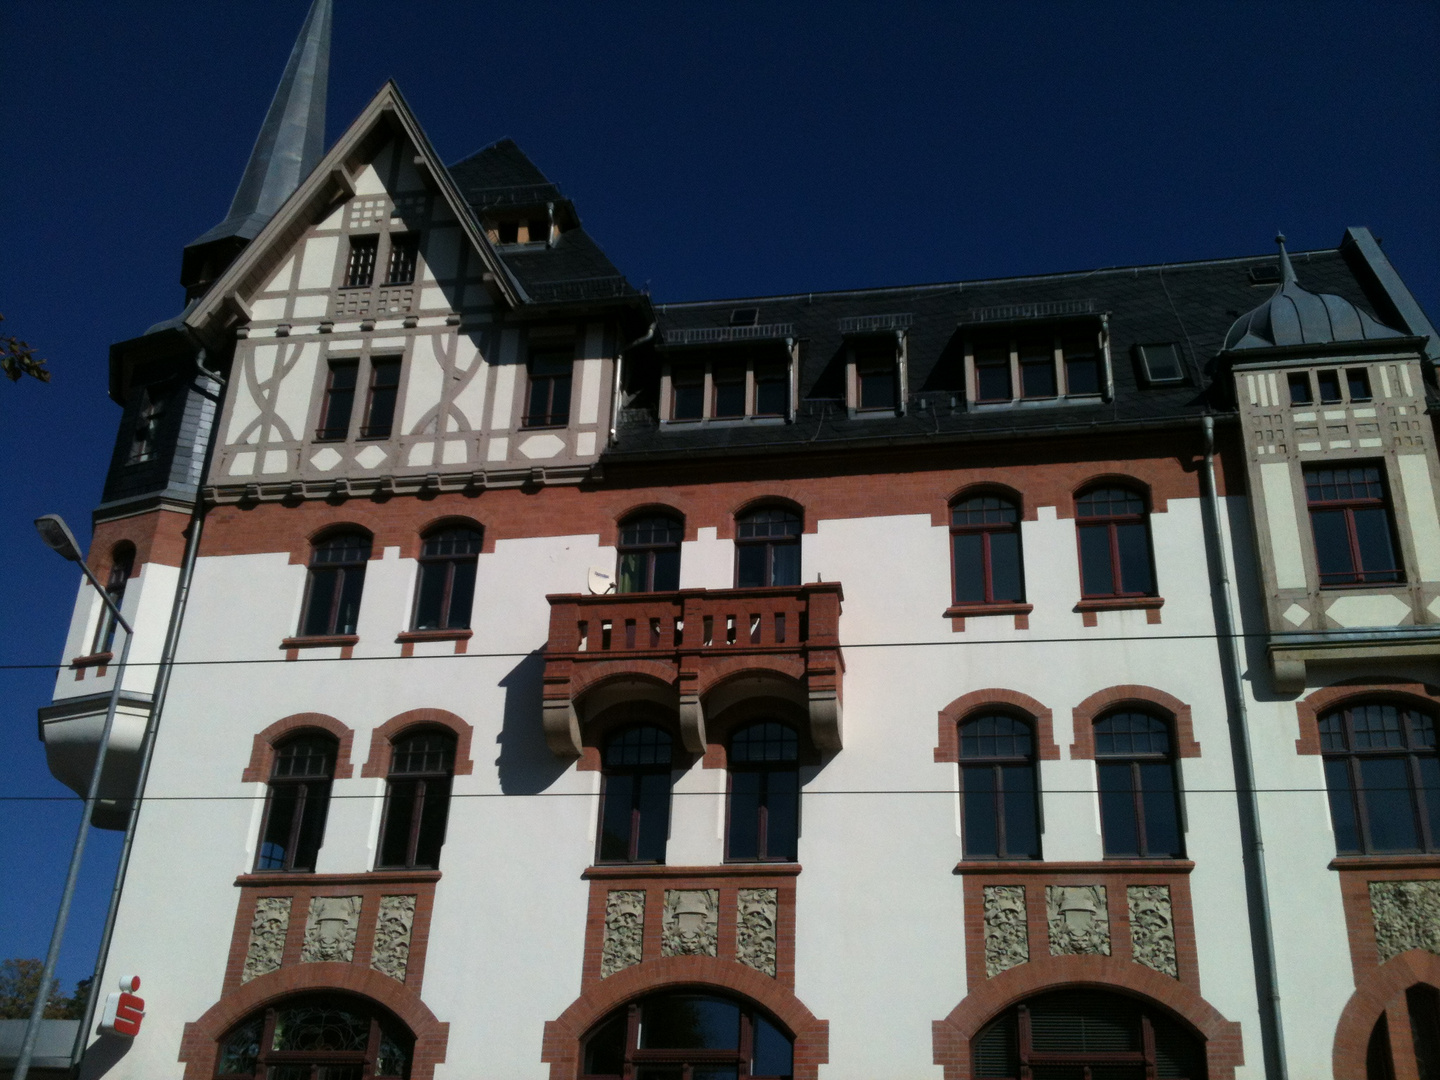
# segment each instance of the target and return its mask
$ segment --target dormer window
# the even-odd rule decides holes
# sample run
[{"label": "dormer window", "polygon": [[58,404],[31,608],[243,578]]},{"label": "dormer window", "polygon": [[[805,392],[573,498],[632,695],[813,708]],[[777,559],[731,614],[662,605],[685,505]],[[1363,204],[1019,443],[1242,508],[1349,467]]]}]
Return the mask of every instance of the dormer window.
[{"label": "dormer window", "polygon": [[498,245],[533,244],[542,244],[550,242],[551,224],[547,216],[526,219],[516,219],[493,221],[487,224],[487,231],[492,242]]},{"label": "dormer window", "polygon": [[350,288],[368,287],[373,283],[378,251],[378,234],[377,235],[352,236],[345,285]]},{"label": "dormer window", "polygon": [[727,420],[736,421],[751,418],[784,418],[789,415],[792,395],[791,365],[785,360],[768,360],[751,352],[738,354],[728,351],[709,359],[689,358],[667,362],[662,375],[661,420],[668,422]]},{"label": "dormer window", "polygon": [[1107,383],[1103,355],[1098,329],[1037,327],[1032,329],[1003,329],[976,332],[965,344],[969,400],[977,404],[1008,404],[1016,400],[1041,401],[1102,396]]},{"label": "dormer window", "polygon": [[857,330],[845,331],[847,340],[846,378],[847,390],[847,405],[851,415],[861,414],[882,415],[902,412],[907,391],[905,365],[905,335],[902,329],[882,329],[877,331],[867,326]]}]

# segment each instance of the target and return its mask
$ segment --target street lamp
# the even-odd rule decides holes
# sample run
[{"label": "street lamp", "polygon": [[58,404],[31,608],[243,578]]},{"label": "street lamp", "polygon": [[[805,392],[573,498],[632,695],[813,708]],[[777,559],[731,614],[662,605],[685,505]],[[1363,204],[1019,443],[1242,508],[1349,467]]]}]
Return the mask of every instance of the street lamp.
[{"label": "street lamp", "polygon": [[[134,632],[113,599],[84,562],[73,534],[59,515],[48,514],[34,520],[42,541],[68,561],[77,563],[89,581],[96,589],[115,621],[126,633],[115,673],[91,778],[48,951],[42,971],[36,999],[28,1020],[12,1080],[26,1080],[56,968],[89,832],[91,817],[97,803],[104,764],[117,711],[124,671]],[[99,989],[92,984],[90,992],[93,996]]]}]

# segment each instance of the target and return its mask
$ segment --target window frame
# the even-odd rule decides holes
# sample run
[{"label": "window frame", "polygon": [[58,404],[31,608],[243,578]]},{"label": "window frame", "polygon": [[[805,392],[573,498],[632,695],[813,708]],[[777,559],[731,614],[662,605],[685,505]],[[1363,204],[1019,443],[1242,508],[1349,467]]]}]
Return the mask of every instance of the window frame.
[{"label": "window frame", "polygon": [[[458,741],[456,734],[445,727],[412,727],[398,733],[391,739],[390,762],[386,777],[386,791],[376,848],[376,869],[438,869],[447,833]],[[397,769],[396,760],[404,751],[404,744],[427,737],[438,737],[444,745],[440,749],[424,753],[440,753],[443,764],[435,769]],[[386,861],[388,833],[401,798],[409,798],[409,819],[404,862]],[[435,855],[433,861],[419,861],[420,848],[428,800],[436,798],[436,787],[444,789],[438,796],[444,800],[444,809],[435,828],[439,835],[434,841]],[[414,784],[415,788],[406,795],[396,791],[401,784]]]},{"label": "window frame", "polygon": [[366,289],[374,285],[378,260],[380,232],[349,234],[349,247],[342,285],[343,289]]},{"label": "window frame", "polygon": [[[1427,790],[1420,761],[1440,758],[1440,748],[1417,744],[1412,716],[1428,720],[1432,736],[1437,726],[1436,716],[1411,701],[1372,697],[1344,702],[1320,715],[1316,720],[1325,767],[1327,800],[1339,856],[1383,856],[1399,854],[1440,854],[1440,808],[1428,811],[1423,793]],[[1362,763],[1367,760],[1404,760],[1413,831],[1420,844],[1417,848],[1397,849],[1376,849],[1372,835],[1370,806],[1366,797]],[[1395,747],[1355,747],[1353,710],[1373,706],[1394,708],[1399,714],[1402,745]],[[1353,829],[1359,842],[1359,849],[1340,849],[1341,823],[1335,820],[1336,801],[1347,796]],[[1331,763],[1339,763],[1347,773],[1348,789],[1338,793],[1331,785]],[[1326,722],[1338,718],[1340,747],[1326,745],[1332,734],[1325,731]]]},{"label": "window frame", "polygon": [[[1383,460],[1372,462],[1307,462],[1302,465],[1301,475],[1315,556],[1316,579],[1321,589],[1368,588],[1405,585],[1408,579],[1403,552],[1397,532],[1397,521],[1386,468]],[[1324,572],[1321,568],[1321,543],[1316,514],[1342,512],[1351,567],[1348,573],[1351,580],[1327,581],[1327,577],[1337,577],[1337,572]],[[1384,511],[1387,538],[1394,567],[1386,570],[1369,570],[1365,568],[1355,516],[1356,511],[1377,510]],[[1353,473],[1374,470],[1374,483],[1381,490],[1378,496],[1338,498],[1331,500],[1315,499],[1312,492],[1324,483],[1318,479],[1312,486],[1311,477],[1317,474],[1348,472],[1352,474],[1345,482],[1353,487],[1357,482]],[[1367,484],[1372,481],[1363,476],[1358,482]],[[1373,575],[1394,575],[1387,579]]]},{"label": "window frame", "polygon": [[[676,766],[678,738],[666,727],[649,719],[621,725],[607,733],[601,748],[601,768],[602,780],[595,846],[595,865],[664,865],[672,814],[674,773]],[[640,849],[644,820],[642,815],[644,790],[640,782],[634,782],[630,794],[630,822],[627,854],[623,858],[604,855],[604,846],[607,825],[608,801],[616,795],[612,790],[612,777],[621,775],[636,777],[647,775],[658,775],[664,778],[665,802],[663,827],[658,830],[662,837],[661,850],[657,859],[640,858]],[[611,747],[629,734],[648,727],[664,735],[668,743],[669,759],[665,762],[611,764],[609,759]]]},{"label": "window frame", "polygon": [[[1128,705],[1108,710],[1093,720],[1097,791],[1099,800],[1103,858],[1107,860],[1148,859],[1185,859],[1187,850],[1184,793],[1177,749],[1177,732],[1174,719],[1145,708]],[[1162,763],[1168,766],[1178,852],[1156,852],[1150,851],[1142,767]],[[1131,802],[1136,836],[1136,853],[1116,853],[1111,850],[1111,838],[1106,836],[1105,788],[1102,765],[1129,765]],[[1165,732],[1168,747],[1163,753],[1151,751],[1110,752],[1102,750],[1100,726],[1106,721],[1124,715],[1138,715],[1160,724]]]},{"label": "window frame", "polygon": [[[736,423],[758,420],[787,421],[793,412],[796,392],[794,384],[794,359],[788,348],[779,356],[770,356],[772,351],[758,346],[735,350],[706,349],[704,355],[687,358],[666,358],[661,373],[660,418],[662,425],[679,424]],[[720,373],[743,372],[743,381],[732,380],[724,384],[732,387],[743,382],[743,411],[720,414],[719,407],[721,380],[716,376]],[[761,411],[762,386],[778,386],[783,389],[784,401],[780,411]],[[682,391],[698,397],[699,412],[687,408],[686,415],[680,415],[679,403]]]},{"label": "window frame", "polygon": [[[991,407],[1026,403],[1045,404],[1103,402],[1109,393],[1109,362],[1105,326],[1082,321],[1056,322],[1042,320],[1031,326],[1024,323],[998,324],[987,329],[982,323],[964,328],[963,351],[965,371],[965,398],[971,405]],[[982,375],[985,371],[1005,374],[1006,390],[1004,396],[984,396]],[[1027,393],[1026,370],[1048,369],[1050,379],[1043,392]],[[1092,366],[1096,389],[1077,389],[1071,386],[1081,361]],[[1048,354],[1049,362],[1038,361],[1037,348]]]},{"label": "window frame", "polygon": [[[899,413],[903,405],[903,382],[901,366],[904,358],[903,343],[895,332],[859,335],[849,341],[850,361],[854,368],[853,387],[853,408],[856,413],[879,415]],[[888,401],[867,401],[865,390],[866,376],[881,376],[888,385]]]},{"label": "window frame", "polygon": [[[948,503],[950,543],[950,565],[952,577],[952,606],[1005,605],[1027,603],[1024,565],[1024,548],[1022,531],[1023,509],[1021,501],[1010,492],[992,488],[971,488],[960,493]],[[1020,596],[1013,599],[996,599],[994,595],[994,578],[991,534],[1014,534],[1016,546]],[[956,539],[960,535],[978,535],[982,538],[981,575],[985,596],[983,600],[962,600],[959,595],[961,577]],[[962,505],[979,499],[995,499],[1007,505],[1016,517],[1010,522],[956,523],[955,518]]]},{"label": "window frame", "polygon": [[[725,843],[725,863],[789,863],[798,861],[798,842],[802,833],[800,765],[801,753],[801,732],[793,725],[778,719],[758,718],[737,726],[727,737]],[[757,774],[761,780],[756,795],[755,856],[738,856],[733,853],[736,790],[735,777],[736,772]],[[793,758],[736,762],[734,752],[735,739],[742,734],[765,725],[775,725],[787,732],[794,741]],[[795,854],[773,855],[769,824],[771,800],[784,797],[784,792],[772,793],[771,775],[784,772],[794,776],[794,834],[786,848],[794,848]]]},{"label": "window frame", "polygon": [[[473,612],[475,580],[478,575],[478,556],[483,552],[484,536],[482,527],[468,521],[453,521],[436,524],[422,534],[420,552],[417,558],[416,587],[410,622],[411,630],[415,632],[469,630]],[[430,627],[420,626],[421,606],[424,599],[427,568],[442,567],[444,575],[441,591],[439,626]],[[470,584],[470,606],[464,613],[462,623],[455,623],[454,592],[457,568],[466,562],[474,567]],[[467,531],[474,537],[466,542],[474,544],[474,551],[439,554],[426,552],[427,546],[447,535]]]},{"label": "window frame", "polygon": [[[359,1066],[366,1076],[376,1076],[383,1034],[402,1036],[397,1045],[405,1050],[406,1062],[400,1073],[410,1075],[414,1062],[416,1039],[405,1024],[358,995],[322,991],[301,993],[280,999],[250,1013],[228,1028],[218,1040],[214,1076],[218,1080],[265,1080],[273,1067]],[[275,1028],[281,1012],[287,1008],[301,1008],[307,1005],[351,1011],[368,1019],[369,1031],[365,1051],[274,1051]],[[255,1068],[250,1073],[220,1072],[225,1045],[258,1019],[261,1024]]]},{"label": "window frame", "polygon": [[[1129,600],[1160,596],[1153,537],[1150,521],[1152,509],[1148,491],[1141,486],[1125,479],[1102,479],[1086,485],[1074,496],[1074,514],[1082,601]],[[1150,582],[1149,590],[1125,590],[1120,543],[1120,526],[1142,524]],[[1115,590],[1109,592],[1091,592],[1085,574],[1084,529],[1106,529],[1110,559],[1111,580]],[[1085,515],[1081,511],[1081,501],[1099,491],[1123,491],[1139,499],[1143,508],[1137,513]]]},{"label": "window frame", "polygon": [[414,231],[388,232],[388,249],[385,275],[382,283],[384,287],[413,285],[416,279],[419,267],[420,234]]},{"label": "window frame", "polygon": [[[358,433],[359,439],[376,440],[392,438],[402,381],[403,355],[384,355],[370,358],[364,411]],[[377,423],[376,410],[377,389],[382,395],[389,391],[388,414],[383,423]],[[381,373],[394,373],[394,383],[382,386],[379,381]]]},{"label": "window frame", "polygon": [[[336,765],[339,753],[339,741],[332,733],[317,729],[305,729],[288,734],[274,745],[271,767],[253,867],[256,873],[292,873],[315,872],[319,852],[323,846]],[[289,787],[298,789],[293,817],[286,838],[284,854],[277,865],[267,864],[265,852],[270,826],[280,793]],[[324,773],[281,775],[288,751],[307,742],[324,743],[328,758]],[[312,865],[296,866],[302,836],[306,833],[307,816],[313,812],[318,819],[312,829],[318,836],[313,857],[306,860]]]},{"label": "window frame", "polygon": [[[526,364],[527,380],[524,411],[521,418],[521,427],[525,429],[560,428],[569,426],[573,405],[573,391],[574,369],[576,359],[574,344],[545,343],[531,344]],[[534,412],[536,391],[544,384],[545,412]],[[557,368],[568,362],[568,370],[536,373],[538,363],[553,363]],[[563,410],[557,408],[558,389],[563,386]]]},{"label": "window frame", "polygon": [[[616,547],[616,593],[622,595],[657,592],[672,592],[679,590],[679,570],[684,539],[685,526],[683,517],[660,508],[632,512],[620,522]],[[664,520],[673,526],[674,540],[626,541],[626,532],[648,522],[652,523]],[[673,587],[661,589],[655,587],[656,554],[671,551],[675,552],[676,582]],[[641,574],[642,588],[630,590],[621,589],[621,585],[625,578],[623,567],[626,557],[632,555],[640,556],[644,559]]]},{"label": "window frame", "polygon": [[[325,385],[322,393],[320,410],[315,431],[314,442],[345,442],[349,437],[350,429],[359,382],[358,378],[360,362],[359,357],[341,357],[328,360]],[[350,386],[336,386],[337,375],[343,372],[349,372],[352,382]],[[345,399],[343,426],[336,424],[337,403]]]},{"label": "window frame", "polygon": [[[359,607],[363,599],[364,579],[368,562],[373,555],[373,537],[368,531],[353,527],[343,527],[329,530],[313,541],[307,571],[306,587],[297,637],[325,637],[354,635],[358,630]],[[321,573],[336,573],[336,580],[323,630],[309,630],[316,587]],[[347,537],[364,538],[364,555],[341,562],[319,562],[320,552],[328,545],[339,546],[337,542]],[[360,582],[355,588],[355,626],[349,629],[341,629],[338,622],[352,576],[358,576]]]},{"label": "window frame", "polygon": [[[122,605],[129,580],[134,576],[134,564],[137,557],[137,548],[129,541],[120,541],[111,550],[111,566],[104,590],[118,609]],[[102,601],[91,649],[92,655],[112,652],[118,624],[110,607]]]},{"label": "window frame", "polygon": [[[1037,861],[1043,859],[1043,806],[1037,750],[1038,735],[1034,719],[1014,712],[987,709],[970,714],[957,723],[957,754],[962,830],[963,858],[968,861]],[[1030,770],[1033,824],[1035,835],[1035,852],[1022,854],[1011,852],[1007,843],[1009,826],[1006,810],[1005,768],[1023,767]],[[978,854],[972,849],[976,846],[967,809],[966,770],[988,768],[992,776],[995,823],[995,855]],[[965,751],[965,729],[989,719],[1000,718],[1023,725],[1029,737],[1029,752],[1022,755],[967,755]]]},{"label": "window frame", "polygon": [[[795,1036],[766,1010],[743,999],[705,985],[675,987],[638,997],[608,1012],[589,1028],[580,1039],[579,1066],[581,1080],[619,1080],[643,1066],[677,1066],[687,1078],[697,1065],[734,1066],[737,1076],[757,1080],[787,1080],[794,1075]],[[740,1016],[735,1049],[703,1049],[693,1048],[649,1049],[640,1047],[642,1011],[647,1003],[660,999],[696,997],[720,1000],[736,1007]],[[756,1051],[757,1017],[786,1040],[790,1050],[790,1071],[786,1073],[753,1073]],[[622,1073],[598,1073],[584,1071],[594,1040],[624,1017],[625,1039],[622,1051]]]},{"label": "window frame", "polygon": [[[799,562],[801,542],[804,532],[804,512],[786,504],[770,502],[748,507],[734,518],[735,531],[734,548],[735,588],[796,588],[803,582],[803,571]],[[768,535],[761,537],[742,537],[741,532],[746,522],[760,514],[776,511],[793,516],[795,520],[795,531],[779,537]],[[742,547],[758,547],[763,545],[765,549],[765,562],[764,581],[759,585],[742,585],[740,577]],[[778,547],[791,547],[797,548],[797,563],[796,582],[777,585],[775,581],[775,554]]]}]

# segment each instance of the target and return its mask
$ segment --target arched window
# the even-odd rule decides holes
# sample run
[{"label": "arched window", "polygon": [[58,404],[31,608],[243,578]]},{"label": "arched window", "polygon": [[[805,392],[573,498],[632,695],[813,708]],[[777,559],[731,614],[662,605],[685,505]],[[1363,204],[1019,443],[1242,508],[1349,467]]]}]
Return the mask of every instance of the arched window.
[{"label": "arched window", "polygon": [[1339,854],[1440,851],[1440,763],[1436,751],[1436,726],[1433,717],[1417,709],[1386,702],[1352,704],[1321,716],[1319,726],[1331,812]]},{"label": "arched window", "polygon": [[256,866],[257,871],[313,871],[324,834],[338,745],[333,735],[316,732],[303,732],[280,743],[275,750]]},{"label": "arched window", "polygon": [[979,1080],[1017,1080],[1020,1076],[1037,1080],[1078,1080],[1082,1077],[1111,1080],[1143,1080],[1148,1077],[1169,1080],[1204,1080],[1207,1074],[1204,1044],[1189,1028],[1162,1011],[1127,996],[1087,987],[1049,992],[1031,998],[1005,1011],[978,1034],[972,1044],[972,1075]]},{"label": "arched window", "polygon": [[1024,591],[1018,508],[1012,501],[994,493],[968,497],[952,505],[951,533],[954,579],[954,603],[959,604],[1015,602],[1024,601]]},{"label": "arched window", "polygon": [[1139,711],[1116,711],[1096,720],[1094,730],[1105,857],[1184,857],[1179,797],[1169,724],[1158,718]]},{"label": "arched window", "polygon": [[1028,722],[1006,714],[988,714],[969,719],[960,726],[961,783],[963,794],[963,848],[965,858],[1040,858],[1040,838],[1033,730]]},{"label": "arched window", "polygon": [[730,860],[796,861],[797,857],[799,814],[798,737],[793,729],[777,722],[767,721],[744,726],[731,737],[728,759],[729,773],[727,856]]},{"label": "arched window", "polygon": [[582,1075],[589,1080],[618,1080],[622,1077],[655,1080],[732,1080],[740,1076],[760,1080],[791,1080],[793,1073],[793,1039],[783,1028],[761,1011],[733,998],[693,991],[656,994],[618,1008],[601,1021],[584,1040]]},{"label": "arched window", "polygon": [[669,826],[672,756],[672,739],[666,731],[653,725],[637,725],[613,735],[606,743],[604,754],[604,781],[597,858],[599,862],[663,862]]},{"label": "arched window", "polygon": [[215,1080],[357,1080],[361,1077],[408,1078],[415,1039],[401,1022],[360,998],[335,994],[316,994],[282,1000],[248,1017],[220,1039]]},{"label": "arched window", "polygon": [[306,598],[301,623],[301,636],[350,635],[356,632],[366,566],[371,553],[371,537],[360,531],[335,532],[314,544],[311,556]]},{"label": "arched window", "polygon": [[[104,590],[118,608],[122,603],[128,581],[132,575],[136,553],[135,546],[126,540],[114,546],[111,556],[111,570]],[[92,653],[112,652],[117,624],[109,607],[103,604],[92,648]]]},{"label": "arched window", "polygon": [[1085,598],[1099,598],[1154,595],[1156,591],[1146,498],[1138,491],[1118,486],[1103,486],[1090,489],[1077,499],[1076,508],[1081,568],[1082,593]]},{"label": "arched window", "polygon": [[424,537],[420,556],[413,626],[415,630],[465,629],[470,626],[478,559],[482,544],[482,533],[477,529],[465,526],[449,526],[433,530]]},{"label": "arched window", "polygon": [[736,548],[736,588],[772,586],[798,586],[800,582],[800,540],[802,521],[798,514],[783,507],[773,506],[752,511],[737,519]]},{"label": "arched window", "polygon": [[378,868],[436,868],[446,833],[456,742],[454,735],[447,731],[427,729],[405,735],[394,741],[381,831]]},{"label": "arched window", "polygon": [[647,514],[630,518],[620,528],[617,576],[617,593],[672,591],[679,588],[680,546],[683,536],[683,523],[674,517],[663,514]]}]

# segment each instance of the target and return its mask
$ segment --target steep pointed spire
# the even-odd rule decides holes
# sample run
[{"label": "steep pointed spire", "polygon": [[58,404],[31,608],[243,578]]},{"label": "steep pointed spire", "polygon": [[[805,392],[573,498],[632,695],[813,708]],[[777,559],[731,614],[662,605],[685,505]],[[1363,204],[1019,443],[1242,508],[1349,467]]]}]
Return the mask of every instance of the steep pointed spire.
[{"label": "steep pointed spire", "polygon": [[326,99],[334,0],[313,0],[267,113],[225,220],[186,246],[181,281],[192,292],[212,280],[249,240],[253,238],[316,165],[324,154]]},{"label": "steep pointed spire", "polygon": [[1290,284],[1298,282],[1285,245],[1286,238],[1283,233],[1277,233],[1275,240],[1279,248],[1279,257],[1281,276],[1281,289]]}]

